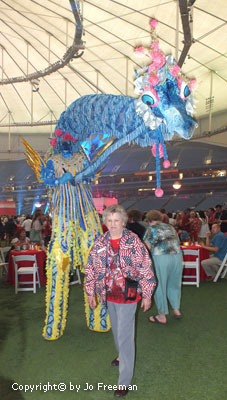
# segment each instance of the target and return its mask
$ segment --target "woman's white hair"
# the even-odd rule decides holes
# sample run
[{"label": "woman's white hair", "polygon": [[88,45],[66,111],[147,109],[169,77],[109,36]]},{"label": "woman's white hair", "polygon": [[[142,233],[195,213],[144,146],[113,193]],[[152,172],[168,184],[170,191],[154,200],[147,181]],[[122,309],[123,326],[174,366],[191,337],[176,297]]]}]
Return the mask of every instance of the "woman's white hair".
[{"label": "woman's white hair", "polygon": [[103,213],[102,218],[105,225],[107,219],[110,214],[119,213],[121,216],[124,223],[125,224],[127,223],[128,217],[126,210],[120,205],[112,205],[108,207],[103,211]]}]

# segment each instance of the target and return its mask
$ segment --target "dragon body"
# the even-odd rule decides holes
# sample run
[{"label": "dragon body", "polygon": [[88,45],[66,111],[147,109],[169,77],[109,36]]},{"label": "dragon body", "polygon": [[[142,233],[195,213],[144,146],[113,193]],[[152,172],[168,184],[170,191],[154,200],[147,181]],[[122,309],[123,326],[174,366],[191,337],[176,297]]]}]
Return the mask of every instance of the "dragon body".
[{"label": "dragon body", "polygon": [[[150,65],[136,71],[135,90],[137,98],[107,94],[96,94],[83,96],[72,103],[61,115],[57,124],[54,136],[51,140],[53,151],[47,162],[43,162],[39,157],[30,151],[29,164],[33,158],[36,164],[34,168],[40,182],[52,188],[53,228],[51,240],[48,248],[47,265],[47,276],[46,317],[43,335],[45,339],[57,339],[62,335],[66,323],[69,271],[79,266],[83,272],[89,251],[98,235],[102,232],[98,215],[93,202],[90,187],[92,180],[97,176],[108,161],[109,156],[124,144],[129,143],[135,143],[142,147],[151,146],[152,152],[156,159],[156,188],[155,195],[160,198],[163,194],[160,178],[160,158],[164,157],[163,166],[167,169],[170,165],[164,142],[172,140],[174,133],[185,139],[190,139],[197,125],[193,117],[193,82],[185,78],[182,74],[174,59],[170,56],[166,57],[159,49],[157,41],[153,40],[151,47],[147,53],[152,60]],[[105,307],[100,304],[94,312],[89,309],[85,295],[85,305],[88,327],[93,330],[104,331],[111,329]],[[144,47],[136,48],[137,53],[146,53]]]}]

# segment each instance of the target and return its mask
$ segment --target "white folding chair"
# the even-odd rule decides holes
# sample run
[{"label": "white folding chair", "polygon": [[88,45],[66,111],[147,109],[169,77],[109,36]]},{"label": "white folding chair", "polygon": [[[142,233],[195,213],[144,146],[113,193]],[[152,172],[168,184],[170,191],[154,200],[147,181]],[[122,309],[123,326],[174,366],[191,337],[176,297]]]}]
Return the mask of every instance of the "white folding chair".
[{"label": "white folding chair", "polygon": [[[183,265],[182,284],[185,285],[195,285],[199,288],[200,278],[200,259],[199,250],[186,249],[182,249],[183,255],[186,256],[193,256],[195,259],[192,261],[184,261],[183,259]],[[188,275],[183,271],[188,268],[189,268],[193,270],[194,274]]]},{"label": "white folding chair", "polygon": [[[40,281],[39,274],[36,257],[35,255],[20,255],[18,256],[13,256],[13,259],[15,271],[15,292],[17,295],[18,291],[33,291],[33,293],[36,293],[36,285],[38,284],[40,288]],[[21,275],[32,275],[33,278],[32,281],[19,281],[19,276]],[[34,265],[30,266],[21,266],[21,262],[26,262],[29,261]],[[31,285],[32,283],[32,286],[24,288],[25,287],[20,287],[20,285]],[[20,263],[19,265],[17,264]]]},{"label": "white folding chair", "polygon": [[9,246],[5,247],[1,247],[0,250],[0,276],[3,277],[3,275],[7,276],[8,266],[8,262],[5,262],[5,257],[6,253],[12,248]]},{"label": "white folding chair", "polygon": [[[221,278],[225,278],[224,277],[227,273],[227,252],[216,274],[213,280],[213,282],[217,282],[218,279],[220,275],[221,275]],[[222,273],[222,276],[221,274]]]},{"label": "white folding chair", "polygon": [[77,267],[73,276],[75,276],[75,274],[77,275],[77,279],[75,281],[73,277],[73,279],[69,284],[69,285],[73,285],[79,283],[77,284],[81,284],[81,280],[79,267]]}]

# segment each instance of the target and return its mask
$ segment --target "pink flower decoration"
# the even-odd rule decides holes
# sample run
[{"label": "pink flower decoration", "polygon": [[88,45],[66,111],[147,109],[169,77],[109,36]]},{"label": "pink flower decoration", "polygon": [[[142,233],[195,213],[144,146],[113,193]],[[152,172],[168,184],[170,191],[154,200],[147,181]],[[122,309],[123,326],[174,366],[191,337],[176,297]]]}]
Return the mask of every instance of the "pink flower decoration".
[{"label": "pink flower decoration", "polygon": [[158,25],[158,21],[155,19],[151,19],[149,23],[151,28],[151,29],[155,29]]},{"label": "pink flower decoration", "polygon": [[65,132],[60,129],[58,129],[55,131],[55,135],[58,137],[63,136],[61,135]]},{"label": "pink flower decoration", "polygon": [[157,75],[150,75],[148,79],[149,83],[153,86],[157,85],[159,83],[159,79]]},{"label": "pink flower decoration", "polygon": [[158,189],[156,189],[155,192],[155,196],[158,197],[162,197],[164,193],[164,191],[160,188]]},{"label": "pink flower decoration", "polygon": [[[163,156],[163,147],[161,143],[159,143],[159,158],[162,158]],[[156,157],[156,144],[153,145],[151,150],[154,157]]]},{"label": "pink flower decoration", "polygon": [[189,85],[188,85],[191,91],[192,91],[196,89],[198,85],[196,79],[194,79],[190,81]]},{"label": "pink flower decoration", "polygon": [[152,41],[151,47],[154,51],[158,51],[159,49],[159,42],[158,41],[154,41],[153,43]]},{"label": "pink flower decoration", "polygon": [[175,67],[170,68],[170,72],[172,76],[177,77],[180,73],[181,72],[181,68],[177,65],[173,66]]},{"label": "pink flower decoration", "polygon": [[53,138],[50,140],[50,144],[52,147],[56,147],[57,143],[57,138]]},{"label": "pink flower decoration", "polygon": [[66,132],[64,136],[61,138],[67,141],[71,141],[76,142],[79,140],[74,138],[69,134],[71,133],[67,132]]},{"label": "pink flower decoration", "polygon": [[140,47],[136,47],[134,50],[134,54],[138,57],[143,57],[145,53],[145,50],[143,46],[138,46]]},{"label": "pink flower decoration", "polygon": [[64,136],[61,138],[65,140],[71,141],[72,139],[71,134],[70,136],[69,132],[66,132]]},{"label": "pink flower decoration", "polygon": [[152,55],[153,61],[153,63],[156,68],[161,68],[164,64],[165,66],[166,59],[164,54],[160,51],[154,51]]},{"label": "pink flower decoration", "polygon": [[163,165],[164,168],[169,168],[170,166],[170,161],[168,160],[164,160]]},{"label": "pink flower decoration", "polygon": [[148,73],[151,74],[156,74],[157,72],[157,70],[154,64],[153,63],[149,65],[148,68]]}]

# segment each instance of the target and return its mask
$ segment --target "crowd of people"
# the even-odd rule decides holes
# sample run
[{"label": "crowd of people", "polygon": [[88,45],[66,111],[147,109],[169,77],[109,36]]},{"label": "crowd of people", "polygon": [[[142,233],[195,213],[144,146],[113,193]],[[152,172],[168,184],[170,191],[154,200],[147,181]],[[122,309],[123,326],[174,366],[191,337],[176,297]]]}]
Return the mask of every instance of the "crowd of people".
[{"label": "crowd of people", "polygon": [[5,246],[20,247],[29,248],[31,244],[44,245],[42,246],[47,247],[51,236],[51,220],[50,216],[43,214],[41,210],[36,210],[32,216],[28,214],[24,215],[25,214],[14,216],[4,216],[0,218],[0,245],[4,241]]}]

